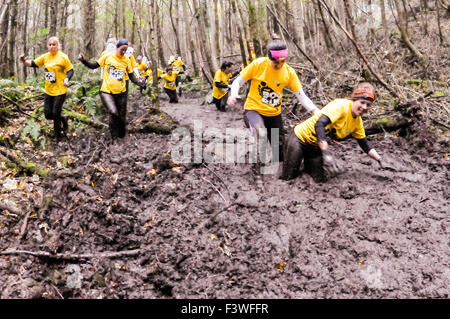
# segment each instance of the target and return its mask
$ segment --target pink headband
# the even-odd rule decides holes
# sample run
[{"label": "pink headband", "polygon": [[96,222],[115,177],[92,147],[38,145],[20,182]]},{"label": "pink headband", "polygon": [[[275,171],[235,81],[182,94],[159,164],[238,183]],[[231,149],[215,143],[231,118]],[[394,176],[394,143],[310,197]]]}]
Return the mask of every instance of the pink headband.
[{"label": "pink headband", "polygon": [[270,50],[270,52],[273,58],[277,60],[279,60],[281,58],[287,58],[288,54],[288,49],[283,49],[285,50]]}]

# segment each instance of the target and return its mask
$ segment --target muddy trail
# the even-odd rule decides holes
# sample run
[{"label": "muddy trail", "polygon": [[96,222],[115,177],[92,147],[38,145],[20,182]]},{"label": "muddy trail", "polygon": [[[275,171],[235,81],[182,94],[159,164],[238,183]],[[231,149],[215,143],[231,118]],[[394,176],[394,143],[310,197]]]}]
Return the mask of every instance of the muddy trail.
[{"label": "muddy trail", "polygon": [[[76,136],[52,146],[55,157],[70,154],[72,161],[69,167],[46,179],[31,176],[22,181],[21,188],[35,195],[27,199],[30,209],[22,216],[0,215],[0,298],[7,298],[365,298],[449,298],[450,272],[449,164],[445,156],[446,150],[437,143],[434,150],[414,150],[404,139],[393,134],[378,134],[370,137],[372,145],[392,163],[390,167],[381,169],[351,140],[332,145],[332,152],[346,172],[324,183],[315,182],[307,173],[290,182],[279,180],[276,173],[263,175],[262,183],[257,182],[250,163],[181,163],[173,157],[174,140],[169,132],[175,127],[194,132],[200,126],[193,121],[201,121],[201,131],[229,129],[239,131],[244,128],[241,111],[235,110],[219,113],[212,104],[202,104],[202,96],[181,97],[179,104],[170,104],[163,98],[161,109],[165,112],[152,111],[152,118],[161,120],[160,126],[145,121],[151,103],[132,97],[129,102],[128,127],[131,133],[122,140],[111,141],[106,130],[85,129]],[[206,133],[202,145],[218,158],[225,156],[219,148],[212,147]],[[286,118],[286,126],[295,122]]]}]

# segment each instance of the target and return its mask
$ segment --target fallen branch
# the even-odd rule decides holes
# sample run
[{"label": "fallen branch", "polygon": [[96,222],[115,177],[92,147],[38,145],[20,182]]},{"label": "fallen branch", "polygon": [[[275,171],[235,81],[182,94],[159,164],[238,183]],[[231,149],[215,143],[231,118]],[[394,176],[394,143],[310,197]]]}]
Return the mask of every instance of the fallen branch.
[{"label": "fallen branch", "polygon": [[66,254],[62,253],[54,254],[50,252],[40,251],[35,252],[31,251],[12,249],[14,250],[9,250],[0,252],[0,256],[5,255],[29,255],[37,257],[44,257],[59,260],[78,260],[82,259],[103,258],[109,258],[128,257],[135,256],[140,254],[145,250],[138,249],[125,251],[115,252],[92,253],[82,254]]},{"label": "fallen branch", "polygon": [[67,115],[68,116],[73,119],[77,120],[85,124],[87,124],[95,128],[101,129],[108,128],[110,127],[107,124],[93,120],[90,118],[82,114],[75,112],[71,111],[63,110],[63,114]]},{"label": "fallen branch", "polygon": [[27,161],[26,159],[22,159],[11,153],[5,148],[1,146],[0,147],[0,154],[2,155],[12,162],[18,166],[23,170],[28,173],[32,174],[36,174],[40,176],[48,176],[49,172],[45,169],[37,169],[35,163]]},{"label": "fallen branch", "polygon": [[399,129],[405,128],[411,125],[411,122],[406,119],[407,118],[399,117],[396,117],[392,118],[384,118],[380,120],[374,121],[373,123],[369,123],[365,128],[365,131],[366,135],[371,135],[384,132],[390,132],[395,131]]},{"label": "fallen branch", "polygon": [[212,185],[213,187],[218,193],[224,201],[226,203],[228,202],[224,197],[217,187],[211,182],[208,180],[202,177],[202,179]]}]

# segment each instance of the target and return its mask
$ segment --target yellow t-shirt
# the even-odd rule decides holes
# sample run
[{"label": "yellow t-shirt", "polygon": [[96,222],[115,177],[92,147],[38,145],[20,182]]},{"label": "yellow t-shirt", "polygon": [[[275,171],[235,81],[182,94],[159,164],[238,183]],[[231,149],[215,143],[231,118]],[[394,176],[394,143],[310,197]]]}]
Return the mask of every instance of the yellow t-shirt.
[{"label": "yellow t-shirt", "polygon": [[[149,68],[146,73],[146,76],[148,76],[147,84],[148,83],[153,81],[153,72],[151,68]],[[157,76],[160,77],[164,72],[160,69],[158,67],[157,72]]]},{"label": "yellow t-shirt", "polygon": [[[129,58],[132,70],[135,68],[137,68],[138,65],[134,57],[134,55],[131,55]],[[125,75],[125,80],[129,80],[129,76],[127,72]],[[130,73],[134,72],[132,71],[130,72],[128,73]]]},{"label": "yellow t-shirt", "polygon": [[172,75],[170,75],[167,73],[164,74],[160,77],[165,80],[165,83],[164,88],[172,90],[176,90],[176,83],[175,81],[178,74],[178,72],[176,72],[172,71]]},{"label": "yellow t-shirt", "polygon": [[103,68],[102,79],[102,84],[101,91],[107,93],[117,94],[122,93],[126,91],[126,75],[128,78],[128,73],[132,73],[132,69],[130,59],[125,56],[119,57],[115,54],[104,54],[97,62]]},{"label": "yellow t-shirt", "polygon": [[222,82],[226,84],[229,84],[229,80],[232,76],[231,72],[227,74],[222,71],[220,69],[216,71],[213,82],[213,97],[217,99],[220,99],[228,92],[220,88],[216,87],[215,82]]},{"label": "yellow t-shirt", "polygon": [[357,139],[362,139],[366,137],[362,119],[360,116],[353,118],[351,111],[352,100],[346,99],[336,99],[329,103],[316,114],[303,122],[295,126],[294,131],[297,137],[302,141],[309,144],[317,144],[317,137],[315,127],[317,121],[321,115],[325,115],[330,119],[331,123],[326,126],[325,129],[327,133],[333,131],[338,139],[342,139],[350,135]]},{"label": "yellow t-shirt", "polygon": [[147,76],[148,70],[147,72],[148,68],[148,66],[144,63],[142,62],[136,65],[138,66],[136,67],[139,72],[140,77]]},{"label": "yellow t-shirt", "polygon": [[289,86],[293,92],[299,91],[302,87],[302,85],[294,69],[285,63],[283,65],[278,71],[271,67],[269,58],[265,57],[262,57],[255,60],[242,70],[240,74],[245,81],[252,80],[249,93],[246,101],[244,107],[247,110],[254,110],[264,116],[276,116],[281,113],[282,97],[282,91],[285,86]]},{"label": "yellow t-shirt", "polygon": [[56,96],[65,94],[67,92],[67,88],[64,84],[64,80],[66,76],[66,73],[73,69],[73,66],[70,61],[67,55],[60,51],[58,51],[54,54],[49,52],[38,57],[34,62],[38,67],[44,66],[45,70],[45,93],[51,96]]},{"label": "yellow t-shirt", "polygon": [[170,65],[172,66],[173,70],[174,71],[179,73],[179,72],[183,69],[181,68],[184,64],[180,58],[176,59],[178,60],[173,61]]}]

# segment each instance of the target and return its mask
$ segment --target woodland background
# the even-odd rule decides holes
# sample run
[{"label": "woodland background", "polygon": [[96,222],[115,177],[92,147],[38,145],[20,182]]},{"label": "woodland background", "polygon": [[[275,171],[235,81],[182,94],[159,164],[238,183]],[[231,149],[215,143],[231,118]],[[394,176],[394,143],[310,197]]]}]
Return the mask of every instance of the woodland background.
[{"label": "woodland background", "polygon": [[[104,0],[84,0],[68,1],[46,0],[34,1],[2,0],[0,7],[0,77],[14,77],[23,82],[32,71],[26,69],[19,63],[18,56],[23,53],[35,58],[46,51],[46,39],[55,35],[60,38],[63,51],[75,62],[79,52],[85,52],[88,58],[97,58],[109,37],[125,37],[132,43],[136,50],[164,66],[172,54],[179,53],[196,74],[203,67],[208,75],[212,75],[224,59],[236,59],[249,53],[249,42],[254,44],[257,57],[265,54],[264,46],[275,32],[289,43],[290,51],[302,63],[299,67],[311,69],[322,79],[336,71],[334,63],[340,57],[359,62],[362,58],[358,50],[365,55],[370,65],[389,86],[394,85],[396,78],[394,69],[401,68],[403,63],[415,66],[413,77],[427,76],[434,71],[448,67],[448,54],[441,60],[433,60],[442,48],[446,47],[450,9],[447,0],[354,0],[335,1],[331,0],[148,0]],[[445,81],[446,73],[438,72],[434,74],[435,80]]]}]

